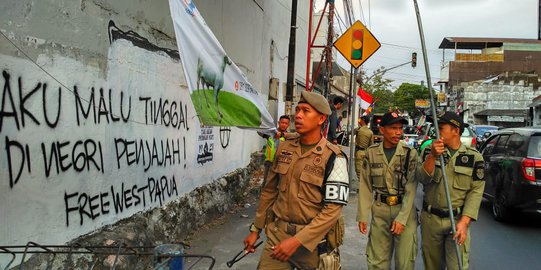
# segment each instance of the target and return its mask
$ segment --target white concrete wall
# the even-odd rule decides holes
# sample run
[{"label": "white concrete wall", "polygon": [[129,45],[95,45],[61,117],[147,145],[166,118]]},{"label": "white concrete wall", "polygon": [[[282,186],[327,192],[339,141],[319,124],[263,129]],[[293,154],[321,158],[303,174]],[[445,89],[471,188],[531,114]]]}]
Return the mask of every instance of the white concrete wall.
[{"label": "white concrete wall", "polygon": [[460,86],[464,88],[464,109],[470,109],[470,111],[466,113],[465,122],[474,123],[473,114],[486,109],[524,109],[531,103],[533,98],[539,96],[539,89],[534,89],[532,85],[528,86],[524,85],[524,81],[506,83],[505,85],[503,82],[484,84],[480,83],[464,83]]},{"label": "white concrete wall", "polygon": [[[0,2],[0,30],[10,41],[1,36],[0,49],[1,88],[0,107],[0,245],[24,244],[28,241],[50,244],[60,244],[142,211],[159,207],[238,168],[247,166],[251,153],[262,147],[262,141],[254,132],[233,128],[229,131],[222,131],[217,127],[206,129],[203,135],[188,92],[179,59],[174,56],[176,46],[167,1],[106,1],[96,0],[66,1],[62,0],[32,1],[9,0]],[[269,78],[276,77],[285,83],[287,75],[287,46],[289,39],[290,1],[256,1],[251,0],[221,1],[194,1],[207,22],[231,57],[261,93],[262,98],[267,98]],[[297,38],[296,77],[303,77],[305,73],[308,0],[300,1]],[[212,150],[212,161],[200,165],[197,158],[205,141]],[[122,33],[120,38],[109,40],[112,30]],[[163,111],[155,113],[161,101]]]}]

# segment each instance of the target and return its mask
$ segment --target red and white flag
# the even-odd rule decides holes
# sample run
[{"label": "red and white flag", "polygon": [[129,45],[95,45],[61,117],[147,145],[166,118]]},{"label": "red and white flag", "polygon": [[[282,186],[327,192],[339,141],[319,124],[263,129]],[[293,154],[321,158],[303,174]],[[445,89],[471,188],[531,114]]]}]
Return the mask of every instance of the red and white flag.
[{"label": "red and white flag", "polygon": [[373,100],[372,96],[361,88],[360,87],[357,93],[357,94],[360,98],[360,104],[361,108],[365,110],[372,104]]}]

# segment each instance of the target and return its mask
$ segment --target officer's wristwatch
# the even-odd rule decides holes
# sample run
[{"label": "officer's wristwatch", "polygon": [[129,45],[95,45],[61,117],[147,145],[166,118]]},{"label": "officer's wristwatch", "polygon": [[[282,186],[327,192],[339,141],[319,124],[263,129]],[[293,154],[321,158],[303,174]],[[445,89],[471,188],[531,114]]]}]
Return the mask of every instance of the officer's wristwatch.
[{"label": "officer's wristwatch", "polygon": [[255,232],[259,234],[261,230],[262,229],[257,228],[254,223],[252,223],[249,228],[250,232]]}]

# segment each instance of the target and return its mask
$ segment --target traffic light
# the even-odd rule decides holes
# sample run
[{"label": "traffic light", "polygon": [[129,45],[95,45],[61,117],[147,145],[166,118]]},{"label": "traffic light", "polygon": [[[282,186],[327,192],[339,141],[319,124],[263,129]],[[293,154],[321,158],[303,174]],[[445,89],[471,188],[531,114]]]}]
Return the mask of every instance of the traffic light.
[{"label": "traffic light", "polygon": [[352,34],[352,40],[351,47],[352,45],[351,54],[351,59],[354,60],[361,60],[362,58],[362,54],[363,38],[364,34],[362,29],[355,29]]},{"label": "traffic light", "polygon": [[412,57],[411,64],[414,69],[416,67],[417,57],[417,53],[415,52],[412,53]]}]

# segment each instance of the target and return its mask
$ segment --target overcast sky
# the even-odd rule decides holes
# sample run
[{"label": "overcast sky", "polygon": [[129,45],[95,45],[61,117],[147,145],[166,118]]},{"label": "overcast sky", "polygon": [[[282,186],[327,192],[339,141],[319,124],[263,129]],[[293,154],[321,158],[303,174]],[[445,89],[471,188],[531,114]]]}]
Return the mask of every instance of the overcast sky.
[{"label": "overcast sky", "polygon": [[[417,0],[420,11],[428,53],[430,72],[433,84],[439,80],[443,50],[438,47],[444,37],[484,37],[507,38],[522,38],[537,39],[538,14],[538,0]],[[418,52],[418,66],[414,69],[408,65],[387,72],[384,77],[396,81],[392,84],[397,86],[404,82],[415,83],[419,84],[421,80],[426,81],[420,38],[418,29],[413,0],[351,0],[354,6],[356,19],[364,23],[383,46],[369,59],[363,64],[363,68],[370,74],[380,66],[391,67],[411,60],[411,52]],[[335,0],[337,11],[344,22],[342,0]],[[325,0],[316,0],[316,8],[322,9]],[[452,50],[446,50],[446,60],[453,57]]]}]

